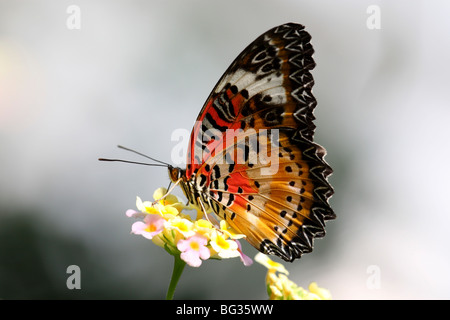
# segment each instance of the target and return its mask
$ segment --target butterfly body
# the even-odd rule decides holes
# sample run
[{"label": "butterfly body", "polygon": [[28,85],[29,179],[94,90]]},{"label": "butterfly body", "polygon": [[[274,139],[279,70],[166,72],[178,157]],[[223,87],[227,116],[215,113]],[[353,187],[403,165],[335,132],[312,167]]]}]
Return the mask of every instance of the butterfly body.
[{"label": "butterfly body", "polygon": [[324,160],[326,150],[312,141],[315,128],[313,112],[316,102],[311,92],[314,81],[310,71],[315,66],[310,38],[302,25],[290,23],[269,30],[254,41],[237,57],[215,86],[202,109],[192,130],[189,146],[186,169],[169,167],[170,180],[179,182],[190,203],[210,208],[238,232],[246,235],[246,239],[257,249],[264,253],[277,255],[287,261],[291,261],[312,250],[314,237],[322,237],[325,233],[325,221],[336,217],[327,201],[334,191],[326,179],[333,171]]}]

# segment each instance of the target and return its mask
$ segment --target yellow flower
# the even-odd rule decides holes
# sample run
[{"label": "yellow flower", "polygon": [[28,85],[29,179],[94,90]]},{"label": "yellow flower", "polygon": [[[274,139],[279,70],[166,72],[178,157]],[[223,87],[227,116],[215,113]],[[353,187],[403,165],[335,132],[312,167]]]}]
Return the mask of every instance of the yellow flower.
[{"label": "yellow flower", "polygon": [[159,188],[154,192],[153,196],[154,200],[159,204],[166,207],[171,207],[177,210],[178,213],[187,207],[175,196],[176,195],[170,194],[167,195],[167,189],[165,188]]},{"label": "yellow flower", "polygon": [[[268,272],[266,278],[266,285],[268,294],[270,300],[327,300],[331,299],[331,293],[326,289],[318,287],[317,283],[313,282],[309,285],[309,291],[298,286],[293,281],[289,280],[287,276],[289,273],[282,264],[272,261],[269,257],[259,252],[255,257],[256,261],[268,268]],[[277,274],[278,271],[281,274]]]},{"label": "yellow flower", "polygon": [[166,229],[173,229],[177,231],[182,234],[185,238],[195,235],[196,231],[195,232],[193,228],[194,224],[186,218],[174,217],[166,222],[164,225],[165,230]]},{"label": "yellow flower", "polygon": [[[225,221],[220,221],[220,229],[214,225],[207,219],[203,219],[203,212],[198,213],[200,209],[190,205],[186,206],[175,196],[167,193],[167,189],[163,188],[159,188],[153,193],[154,202],[143,201],[137,196],[136,203],[137,211],[131,209],[126,212],[127,217],[143,218],[143,221],[135,222],[132,227],[132,233],[141,235],[150,240],[155,244],[163,248],[172,255],[178,256],[187,263],[192,266],[200,266],[202,260],[207,260],[210,256],[220,259],[225,258],[240,257],[246,267],[252,263],[251,259],[245,255],[236,239],[245,237],[244,235],[236,234]],[[197,219],[193,221],[189,215],[181,212],[184,209],[190,210],[197,209]],[[191,247],[199,244],[198,248]]]},{"label": "yellow flower", "polygon": [[238,239],[245,238],[245,235],[235,233],[234,228],[233,230],[225,220],[221,220],[220,223],[220,230],[232,239]]},{"label": "yellow flower", "polygon": [[259,252],[255,257],[255,261],[256,261],[266,267],[269,271],[270,272],[275,272],[275,271],[283,273],[287,275],[289,274],[289,273],[283,265],[272,260],[266,255],[262,253]]},{"label": "yellow flower", "polygon": [[331,300],[331,295],[330,291],[324,288],[319,288],[316,282],[312,282],[309,286],[308,288],[311,294],[312,294],[316,295],[319,299],[324,300]]},{"label": "yellow flower", "polygon": [[240,255],[236,241],[227,239],[227,235],[217,230],[213,230],[211,234],[210,244],[213,251],[212,257],[216,255],[221,258],[229,258],[236,257],[240,256]]},{"label": "yellow flower", "polygon": [[269,296],[270,300],[300,300],[297,290],[296,284],[289,280],[285,274],[276,275],[275,273],[271,273],[267,278],[269,280],[267,284],[268,288]]},{"label": "yellow flower", "polygon": [[210,221],[203,219],[199,219],[194,222],[194,228],[196,231],[198,233],[204,236],[209,239],[210,239],[212,230],[214,230],[214,226],[213,225]]},{"label": "yellow flower", "polygon": [[154,203],[149,201],[145,201],[143,202],[138,196],[136,202],[136,208],[137,206],[138,210],[144,213],[151,214],[158,214],[163,217],[167,219],[171,217],[166,217],[166,215],[175,216],[179,214],[179,212],[174,206],[170,205],[164,205],[160,203]]},{"label": "yellow flower", "polygon": [[177,250],[176,245],[179,240],[184,238],[181,233],[176,232],[176,230],[172,229],[164,228],[162,232],[155,236],[151,239],[153,243],[167,250],[170,254],[175,254]]},{"label": "yellow flower", "polygon": [[171,194],[167,195],[167,188],[159,188],[153,193],[154,202],[146,201],[142,201],[138,196],[136,202],[136,206],[141,213],[152,214],[159,214],[167,220],[173,217],[178,215],[186,206],[181,202],[179,200],[176,196]]}]

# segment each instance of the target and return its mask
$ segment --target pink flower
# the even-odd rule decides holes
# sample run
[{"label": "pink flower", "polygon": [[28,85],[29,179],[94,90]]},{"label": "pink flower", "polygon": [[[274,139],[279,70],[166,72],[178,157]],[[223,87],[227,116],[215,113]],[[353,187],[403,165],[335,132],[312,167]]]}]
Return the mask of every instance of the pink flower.
[{"label": "pink flower", "polygon": [[130,209],[126,211],[126,216],[129,217],[139,217],[141,213],[141,212],[136,211],[132,209]]},{"label": "pink flower", "polygon": [[181,251],[181,256],[180,254],[181,259],[185,261],[189,265],[193,267],[199,267],[202,263],[201,259],[205,260],[210,257],[210,250],[206,247],[208,239],[202,236],[197,234],[185,240],[179,240],[177,244],[177,248]]},{"label": "pink flower", "polygon": [[144,217],[144,222],[140,221],[136,222],[132,225],[132,233],[143,236],[148,239],[152,239],[156,235],[163,231],[164,227],[164,224],[166,220],[159,215],[155,214],[149,214]]},{"label": "pink flower", "polygon": [[244,265],[245,266],[249,266],[253,264],[253,260],[242,252],[242,248],[240,242],[237,240],[234,241],[238,244],[238,249],[237,249],[240,255],[240,258]]}]

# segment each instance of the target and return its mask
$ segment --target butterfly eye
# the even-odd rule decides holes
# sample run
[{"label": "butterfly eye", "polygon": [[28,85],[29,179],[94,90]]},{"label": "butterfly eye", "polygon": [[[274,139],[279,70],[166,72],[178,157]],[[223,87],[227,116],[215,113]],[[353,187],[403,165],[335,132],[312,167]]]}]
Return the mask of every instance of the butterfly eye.
[{"label": "butterfly eye", "polygon": [[172,182],[177,182],[178,180],[181,176],[181,170],[178,168],[170,166],[168,166],[169,176]]}]

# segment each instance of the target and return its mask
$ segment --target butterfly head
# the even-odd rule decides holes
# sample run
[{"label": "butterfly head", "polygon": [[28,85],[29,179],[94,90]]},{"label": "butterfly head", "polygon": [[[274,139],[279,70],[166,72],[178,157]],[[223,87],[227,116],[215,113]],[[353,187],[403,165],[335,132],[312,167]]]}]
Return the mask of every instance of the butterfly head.
[{"label": "butterfly head", "polygon": [[168,165],[168,169],[170,180],[175,183],[176,183],[181,179],[185,180],[184,179],[185,175],[185,170],[182,169],[177,167],[174,167],[170,165]]},{"label": "butterfly head", "polygon": [[186,176],[186,170],[182,169],[178,167],[174,167],[170,165],[168,165],[168,171],[170,179],[175,185],[179,185],[181,188],[184,194],[190,203],[194,204],[198,204],[195,200],[195,195],[194,195],[189,182]]}]

